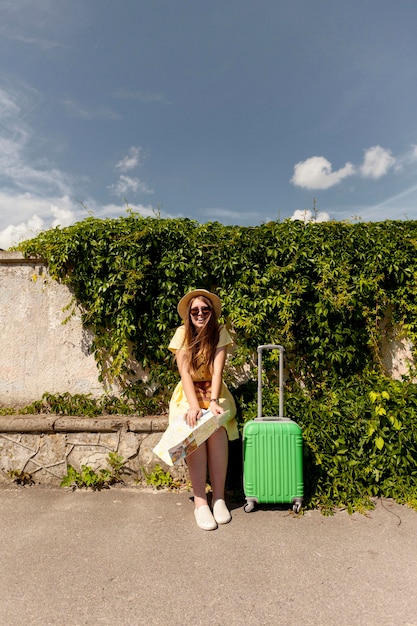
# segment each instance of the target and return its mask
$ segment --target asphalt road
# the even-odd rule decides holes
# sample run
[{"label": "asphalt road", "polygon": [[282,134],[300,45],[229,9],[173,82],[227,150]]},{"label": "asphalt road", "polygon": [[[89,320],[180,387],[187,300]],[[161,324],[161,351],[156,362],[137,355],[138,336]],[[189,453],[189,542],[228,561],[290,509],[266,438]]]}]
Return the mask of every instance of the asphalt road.
[{"label": "asphalt road", "polygon": [[232,510],[233,522],[212,532],[201,531],[194,522],[193,506],[188,493],[151,492],[132,487],[113,488],[102,492],[70,491],[40,487],[0,488],[0,626],[163,625],[255,625],[264,624],[417,626],[417,512],[389,501],[378,502],[375,510],[367,516],[338,512],[334,517],[324,517],[316,510],[297,517],[290,511],[277,508],[263,508],[247,514],[239,503]]}]

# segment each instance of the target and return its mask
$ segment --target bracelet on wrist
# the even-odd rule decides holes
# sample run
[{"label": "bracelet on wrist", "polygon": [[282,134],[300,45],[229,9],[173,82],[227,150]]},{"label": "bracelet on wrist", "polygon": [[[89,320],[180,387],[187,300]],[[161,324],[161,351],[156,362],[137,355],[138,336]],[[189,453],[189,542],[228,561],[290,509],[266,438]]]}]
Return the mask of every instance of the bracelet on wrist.
[{"label": "bracelet on wrist", "polygon": [[212,398],[211,397],[210,402],[214,402],[218,403],[219,401],[219,399],[217,398]]}]

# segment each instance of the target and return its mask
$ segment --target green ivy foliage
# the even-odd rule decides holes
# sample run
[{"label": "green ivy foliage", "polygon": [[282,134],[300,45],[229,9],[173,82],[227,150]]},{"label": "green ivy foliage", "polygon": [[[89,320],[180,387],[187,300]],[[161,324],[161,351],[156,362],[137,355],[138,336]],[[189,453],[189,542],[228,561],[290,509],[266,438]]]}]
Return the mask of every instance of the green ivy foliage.
[{"label": "green ivy foliage", "polygon": [[[138,394],[138,388],[128,382],[131,355],[152,373],[153,381],[166,394],[178,377],[166,347],[179,321],[175,306],[183,293],[200,286],[216,292],[222,298],[225,322],[235,335],[236,349],[230,364],[234,366],[251,365],[252,380],[256,378],[256,346],[265,343],[280,343],[286,347],[287,389],[287,413],[302,424],[306,446],[306,480],[311,503],[324,506],[344,505],[351,507],[376,495],[389,495],[407,502],[416,498],[416,397],[411,379],[396,383],[387,376],[382,365],[381,343],[385,332],[395,326],[398,339],[407,338],[417,347],[417,221],[387,221],[376,223],[304,223],[300,221],[271,222],[255,227],[225,226],[217,222],[203,224],[187,219],[144,218],[129,211],[125,217],[114,219],[89,218],[70,227],[50,230],[20,245],[25,255],[45,258],[52,278],[67,283],[83,313],[83,323],[95,333],[93,348],[104,379],[108,377],[126,381],[126,396]],[[275,410],[277,402],[276,353],[265,354],[266,410]],[[254,416],[256,389],[251,380],[234,391],[242,412],[241,422]],[[233,387],[235,377],[230,369],[227,382]]]},{"label": "green ivy foliage", "polygon": [[61,487],[82,488],[82,487],[89,488],[93,490],[101,490],[109,487],[117,483],[123,483],[122,474],[125,473],[125,463],[122,457],[116,453],[110,451],[107,461],[109,469],[105,468],[95,471],[91,466],[82,465],[79,472],[72,466],[68,464],[67,473],[63,478],[60,484]]}]

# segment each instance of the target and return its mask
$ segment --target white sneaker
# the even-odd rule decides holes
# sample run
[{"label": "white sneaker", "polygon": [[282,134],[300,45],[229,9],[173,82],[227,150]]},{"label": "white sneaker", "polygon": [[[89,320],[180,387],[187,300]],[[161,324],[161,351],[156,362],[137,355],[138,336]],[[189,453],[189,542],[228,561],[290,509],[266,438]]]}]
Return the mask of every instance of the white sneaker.
[{"label": "white sneaker", "polygon": [[230,512],[227,507],[223,499],[219,499],[214,502],[213,509],[213,514],[215,521],[219,524],[226,524],[230,522],[232,518]]},{"label": "white sneaker", "polygon": [[206,530],[213,530],[217,528],[217,524],[214,518],[208,505],[204,505],[194,509],[194,513],[197,524],[201,529]]}]

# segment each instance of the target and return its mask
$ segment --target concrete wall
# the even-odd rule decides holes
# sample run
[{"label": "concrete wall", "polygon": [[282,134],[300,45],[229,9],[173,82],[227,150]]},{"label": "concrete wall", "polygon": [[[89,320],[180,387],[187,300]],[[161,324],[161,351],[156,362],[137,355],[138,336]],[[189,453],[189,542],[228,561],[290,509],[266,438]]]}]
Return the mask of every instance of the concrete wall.
[{"label": "concrete wall", "polygon": [[82,326],[79,311],[67,323],[62,324],[69,312],[63,310],[71,301],[71,294],[68,287],[51,279],[44,264],[35,260],[25,260],[21,254],[16,252],[0,252],[0,407],[20,407],[40,399],[45,392],[53,393],[90,394],[96,398],[104,393],[103,385],[98,381],[98,369],[93,355],[90,351],[92,337]]},{"label": "concrete wall", "polygon": [[410,366],[413,367],[412,344],[401,332],[400,329],[392,325],[391,320],[391,309],[387,310],[380,327],[381,333],[381,352],[382,364],[387,374],[396,380],[400,380],[409,373]]}]

